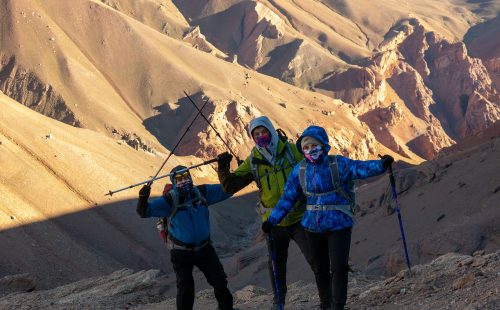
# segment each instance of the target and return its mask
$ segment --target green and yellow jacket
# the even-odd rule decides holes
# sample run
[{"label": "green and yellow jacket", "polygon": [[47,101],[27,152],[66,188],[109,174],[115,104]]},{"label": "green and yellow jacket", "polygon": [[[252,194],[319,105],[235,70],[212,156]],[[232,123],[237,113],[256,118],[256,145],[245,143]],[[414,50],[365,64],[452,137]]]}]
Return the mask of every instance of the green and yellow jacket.
[{"label": "green and yellow jacket", "polygon": [[[266,160],[256,148],[253,148],[251,153],[235,171],[231,173],[228,167],[218,170],[219,179],[224,191],[230,194],[234,194],[248,185],[254,180],[259,188],[259,195],[260,201],[258,208],[263,221],[267,220],[273,209],[279,200],[283,193],[287,179],[294,166],[303,159],[303,155],[299,153],[295,145],[286,141],[278,140],[277,154],[274,166]],[[294,207],[278,225],[284,227],[294,224],[300,221],[305,210],[305,198],[296,203]]]}]

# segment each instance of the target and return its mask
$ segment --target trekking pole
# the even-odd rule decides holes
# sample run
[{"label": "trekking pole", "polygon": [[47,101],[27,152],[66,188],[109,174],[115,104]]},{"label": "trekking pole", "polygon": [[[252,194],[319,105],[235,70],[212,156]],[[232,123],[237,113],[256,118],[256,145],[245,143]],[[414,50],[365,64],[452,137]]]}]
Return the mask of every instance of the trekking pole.
[{"label": "trekking pole", "polygon": [[184,137],[190,129],[199,115],[203,115],[202,112],[201,112],[208,102],[208,97],[201,109],[197,107],[198,112],[185,131],[176,144],[170,152],[169,154],[156,173],[152,178],[150,183],[148,183],[148,187],[149,185],[150,187],[153,182],[153,181],[158,175],[171,156],[175,153],[174,152]]},{"label": "trekking pole", "polygon": [[135,187],[142,184],[148,184],[150,187],[154,180],[156,180],[167,176],[169,175],[166,175],[162,177],[157,178],[158,175],[169,159],[174,153],[174,152],[184,137],[190,129],[199,115],[201,114],[201,110],[205,107],[208,102],[208,98],[204,103],[202,107],[198,112],[185,131],[176,144],[172,149],[169,154],[160,167],[153,177],[148,181],[135,184],[120,189],[115,191],[110,191],[104,196],[108,195],[112,196],[114,193],[118,192]]},{"label": "trekking pole", "polygon": [[[403,224],[401,215],[397,198],[397,195],[395,182],[395,178],[393,173],[392,164],[388,167],[389,172],[390,182],[392,190],[393,197],[396,207],[397,214],[399,223],[402,240],[404,247],[406,262],[407,265],[410,273],[411,273],[411,266],[407,246],[405,235],[403,227]],[[379,157],[381,157],[380,154]]]},{"label": "trekking pole", "polygon": [[[171,173],[164,175],[155,177],[151,179],[138,183],[122,188],[112,191],[111,190],[104,196],[108,195],[111,196],[116,193],[119,192],[136,187],[137,186],[144,184],[152,183],[153,181],[167,177],[171,176],[175,173]],[[198,164],[182,169],[176,171],[175,174],[181,173],[185,171],[205,165],[210,164],[217,161],[218,159],[219,158],[216,158],[209,160],[202,163]]]},{"label": "trekking pole", "polygon": [[265,235],[269,245],[269,254],[271,258],[272,267],[273,271],[275,288],[276,289],[277,301],[279,305],[279,310],[283,310],[283,304],[281,301],[280,291],[279,288],[277,272],[277,268],[275,263],[274,250],[274,240],[271,236],[269,232]]},{"label": "trekking pole", "polygon": [[239,165],[243,162],[232,150],[229,146],[227,142],[226,142],[215,128],[211,123],[204,115],[191,98],[184,90],[184,93],[192,104],[194,105],[201,115],[202,117],[209,125],[215,132],[216,134],[225,145],[231,154],[236,158],[238,165]]}]

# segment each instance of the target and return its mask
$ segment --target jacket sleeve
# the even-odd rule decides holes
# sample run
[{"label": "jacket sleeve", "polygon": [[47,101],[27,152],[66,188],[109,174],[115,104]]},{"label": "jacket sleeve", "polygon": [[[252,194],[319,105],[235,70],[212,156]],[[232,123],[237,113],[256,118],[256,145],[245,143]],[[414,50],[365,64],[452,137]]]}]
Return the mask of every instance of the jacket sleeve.
[{"label": "jacket sleeve", "polygon": [[298,169],[299,171],[300,164],[297,164],[294,168],[290,174],[285,186],[283,193],[267,220],[274,225],[278,224],[294,206],[297,201],[303,197],[303,192],[300,183]]},{"label": "jacket sleeve", "polygon": [[248,185],[254,180],[250,164],[250,157],[249,157],[231,174],[229,167],[218,170],[219,181],[222,186],[223,191],[230,194],[234,194]]},{"label": "jacket sleeve", "polygon": [[199,187],[200,193],[204,196],[208,205],[216,204],[217,203],[227,199],[231,197],[233,195],[225,192],[220,184],[205,184],[200,186]]},{"label": "jacket sleeve", "polygon": [[350,180],[363,179],[381,174],[386,170],[382,167],[381,160],[370,160],[364,161],[358,160],[354,160],[341,156],[337,156],[339,167],[340,176],[342,180]]},{"label": "jacket sleeve", "polygon": [[170,214],[172,209],[171,205],[167,203],[167,199],[164,197],[158,197],[149,202],[148,203],[146,212],[145,217],[168,217]]}]

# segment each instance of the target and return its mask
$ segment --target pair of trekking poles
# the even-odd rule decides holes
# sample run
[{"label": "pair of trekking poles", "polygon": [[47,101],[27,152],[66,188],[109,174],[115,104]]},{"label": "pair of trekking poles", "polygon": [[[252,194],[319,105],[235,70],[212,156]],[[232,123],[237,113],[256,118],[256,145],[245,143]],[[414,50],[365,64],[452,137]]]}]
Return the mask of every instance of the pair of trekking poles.
[{"label": "pair of trekking poles", "polygon": [[[202,112],[203,108],[205,107],[209,100],[207,99],[204,103],[200,109],[187,93],[184,90],[184,93],[188,99],[193,105],[196,109],[197,113],[178,141],[169,154],[156,173],[151,179],[112,191],[110,190],[106,195],[112,196],[113,194],[145,184],[151,186],[154,181],[167,177],[171,177],[172,173],[160,176],[158,175],[175,151],[198,117],[198,116],[202,116],[203,118],[215,132],[216,134],[221,140],[225,145],[229,151],[236,159],[239,165],[242,162],[238,156],[232,151],[228,144]],[[174,172],[176,173],[180,173],[202,166],[210,164],[216,162],[219,158],[215,158],[210,160],[202,162],[202,163],[190,166],[184,169]]]},{"label": "pair of trekking poles", "polygon": [[[184,93],[188,99],[194,106],[198,112],[169,154],[156,173],[151,179],[112,191],[110,190],[106,195],[112,196],[113,194],[145,184],[151,186],[154,181],[163,178],[171,176],[171,173],[161,176],[158,175],[169,159],[172,156],[184,137],[189,131],[200,114],[203,118],[210,126],[225,145],[229,151],[237,160],[238,164],[242,162],[238,156],[233,152],[226,141],[222,137],[207,118],[203,115],[202,111],[208,102],[208,98],[200,109],[187,93],[184,90]],[[389,166],[390,182],[392,190],[393,198],[395,202],[398,219],[403,242],[406,261],[408,268],[411,274],[411,268],[403,225],[397,197],[394,174],[393,174],[392,165]],[[281,299],[278,282],[277,271],[275,261],[274,240],[270,234],[265,234],[269,245],[269,254],[271,258],[276,292],[277,294],[277,299],[280,310],[283,310],[283,301],[279,300]],[[191,166],[176,172],[177,173],[187,171],[194,168],[210,164],[217,161],[218,157],[210,160]]]}]

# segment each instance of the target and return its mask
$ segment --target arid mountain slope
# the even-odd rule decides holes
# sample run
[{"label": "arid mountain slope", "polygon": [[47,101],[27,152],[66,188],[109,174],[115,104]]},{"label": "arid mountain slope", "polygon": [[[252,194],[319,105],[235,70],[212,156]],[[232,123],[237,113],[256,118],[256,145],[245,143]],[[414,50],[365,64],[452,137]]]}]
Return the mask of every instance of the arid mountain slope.
[{"label": "arid mountain slope", "polygon": [[[8,36],[2,36],[2,65],[0,86],[5,94],[40,112],[53,117],[70,115],[74,125],[121,137],[126,136],[139,141],[144,148],[164,151],[163,147],[172,147],[181,134],[177,128],[196,111],[184,97],[183,91],[199,94],[195,98],[200,106],[202,99],[210,98],[205,115],[211,115],[222,134],[228,137],[232,148],[247,152],[249,148],[247,135],[244,128],[247,121],[256,115],[267,114],[289,133],[295,135],[313,121],[339,131],[338,137],[347,151],[353,151],[364,157],[375,154],[374,141],[369,129],[353,117],[348,108],[327,97],[301,90],[196,49],[188,44],[165,35],[99,2],[84,0],[71,2],[51,0],[42,2],[32,1],[8,1],[2,19]],[[223,144],[214,136],[210,136],[207,124],[198,121],[187,140],[195,142],[182,152],[192,154],[201,149],[199,156],[212,156],[223,150]],[[285,111],[288,118],[274,117]],[[304,119],[304,108],[308,113]]]},{"label": "arid mountain slope", "polygon": [[[500,245],[499,233],[500,221],[500,211],[498,207],[498,198],[500,194],[500,167],[497,160],[500,150],[500,132],[497,125],[495,134],[486,142],[448,155],[444,155],[437,160],[426,162],[418,166],[396,171],[398,198],[411,259],[414,264],[428,262],[437,256],[450,252],[470,254],[477,250],[495,251]],[[353,234],[351,259],[358,268],[370,270],[376,273],[383,271],[389,274],[393,274],[404,267],[404,258],[400,232],[394,204],[390,190],[388,177],[383,177],[375,182],[362,186],[358,189],[359,219]]]},{"label": "arid mountain slope", "polygon": [[[390,1],[352,3],[343,1],[229,1],[204,1],[195,6],[177,2],[180,12],[190,18],[193,25],[197,25],[208,40],[241,64],[305,89],[314,89],[353,105],[362,121],[368,123],[377,140],[402,156],[432,159],[442,147],[446,147],[493,124],[498,119],[500,99],[488,72],[479,60],[469,57],[463,44],[459,42],[472,24],[480,23],[482,18],[490,18],[500,7],[494,3],[477,3],[458,1],[433,2],[411,1],[397,7]],[[328,61],[331,57],[320,50],[339,56],[344,62],[337,65]],[[380,7],[385,8],[380,15]]]},{"label": "arid mountain slope", "polygon": [[[69,3],[61,0],[39,1],[8,1],[1,12],[4,31],[0,56],[0,88],[9,96],[42,113],[67,123],[127,139],[145,150],[160,150],[171,147],[179,136],[176,127],[196,111],[184,97],[183,90],[198,94],[197,101],[201,105],[201,97],[212,100],[205,114],[226,114],[221,125],[235,149],[248,150],[244,124],[257,114],[279,115],[285,109],[289,119],[275,117],[278,125],[294,135],[306,126],[300,109],[308,109],[312,118],[340,130],[339,123],[350,118],[349,109],[354,109],[361,122],[355,120],[346,128],[360,132],[359,139],[375,139],[410,162],[433,158],[440,149],[492,124],[498,117],[498,94],[492,89],[488,74],[478,61],[468,57],[460,43],[450,43],[429,29],[451,29],[451,20],[436,28],[427,19],[394,20],[392,30],[383,23],[378,26],[386,35],[377,53],[371,56],[371,48],[359,53],[357,65],[342,60],[324,43],[298,28],[291,17],[301,13],[312,30],[327,23],[330,30],[338,29],[343,41],[359,46],[364,44],[350,40],[358,31],[365,32],[355,21],[355,10],[348,4],[324,2],[234,1],[201,1],[194,5],[178,2],[145,1],[140,4],[125,0],[101,1],[80,0]],[[336,111],[335,120],[330,117],[339,105],[330,99],[286,85],[256,72],[252,69],[306,89],[312,88],[350,104],[341,115]],[[199,156],[212,156],[223,149],[220,141],[209,136],[208,144],[199,145]],[[188,141],[205,141],[209,127],[201,122],[191,133]],[[449,3],[433,7],[439,12],[455,6]],[[328,11],[335,16],[336,27],[326,21]],[[450,74],[454,82],[450,84],[440,82]],[[191,147],[182,151],[186,154],[198,149]],[[174,115],[179,121],[168,125]],[[468,20],[465,13],[458,20]],[[362,128],[365,121],[370,128]],[[413,56],[415,47],[420,52]]]},{"label": "arid mountain slope", "polygon": [[369,124],[377,139],[403,156],[411,151],[426,159],[432,159],[441,149],[489,127],[500,118],[500,96],[481,61],[470,57],[463,43],[452,43],[425,28],[418,19],[410,19],[399,23],[390,30],[374,55],[366,60],[362,68],[352,68],[340,73],[334,73],[316,86],[326,94],[340,99],[353,105],[353,109],[360,114],[360,119]]},{"label": "arid mountain slope", "polygon": [[[163,158],[130,148],[124,141],[116,141],[87,129],[75,128],[40,115],[1,94],[0,101],[0,160],[2,164],[0,190],[3,202],[0,212],[0,240],[2,247],[0,274],[6,275],[15,272],[31,272],[41,287],[46,287],[112,271],[125,265],[158,265],[163,257],[151,254],[156,244],[152,231],[142,234],[141,230],[147,231],[152,224],[135,220],[134,204],[123,202],[107,209],[101,206],[110,202],[104,195],[108,190],[135,183],[153,173]],[[135,196],[136,190],[121,194],[121,199]],[[112,244],[121,244],[120,248],[113,248]],[[155,187],[155,194],[162,189]]]},{"label": "arid mountain slope", "polygon": [[[108,199],[102,196],[109,190],[140,181],[154,173],[197,113],[183,91],[188,92],[212,123],[241,158],[247,157],[252,144],[246,131],[248,120],[265,113],[293,139],[310,123],[326,127],[334,152],[358,159],[376,158],[379,153],[388,153],[412,165],[437,156],[441,149],[477,136],[500,119],[500,101],[496,84],[496,30],[498,1],[377,1],[278,1],[202,0],[198,1],[156,0],[133,1],[129,0],[5,0],[0,10],[0,146],[1,154],[0,191],[5,203],[0,211],[0,239],[7,250],[0,265],[0,275],[30,271],[47,287],[93,275],[103,275],[124,267],[138,269],[163,268],[168,260],[150,221],[140,221],[133,211],[136,189]],[[436,161],[400,172],[401,181],[413,189],[401,193],[403,211],[411,214],[408,234],[414,258],[423,263],[449,250],[498,249],[497,211],[489,206],[498,194],[497,139],[462,156],[440,158]],[[395,218],[386,216],[381,193],[387,191],[387,179],[360,190],[360,224],[353,247],[354,264],[373,272],[396,272],[401,265]],[[267,275],[260,275],[265,258],[262,242],[247,248],[257,226],[251,206],[256,199],[244,196],[241,210],[214,209],[214,235],[229,267],[230,278],[242,288],[250,279],[267,282]],[[179,163],[190,165],[228,150],[206,122],[198,118],[164,171]],[[206,167],[193,171],[197,182],[216,181],[213,168]],[[163,182],[155,184],[154,195],[160,194]],[[428,220],[438,213],[440,227]],[[475,24],[466,37],[467,47],[459,40]],[[294,255],[291,264],[299,264],[300,256]],[[376,237],[377,242],[363,243]]]},{"label": "arid mountain slope", "polygon": [[487,69],[497,90],[500,90],[500,43],[497,37],[500,30],[500,15],[492,19],[488,20],[483,23],[471,27],[464,37],[464,41],[472,57],[480,58]]},{"label": "arid mountain slope", "polygon": [[[30,272],[36,281],[38,288],[52,287],[91,276],[102,275],[124,267],[138,269],[160,268],[167,272],[171,270],[168,261],[168,252],[158,236],[153,219],[148,220],[140,219],[135,212],[135,206],[138,188],[119,193],[112,197],[103,195],[109,191],[142,181],[154,174],[164,159],[164,155],[150,153],[132,148],[123,141],[113,139],[87,129],[76,128],[45,117],[10,99],[4,95],[0,95],[0,163],[0,193],[2,200],[0,211],[0,242],[2,250],[0,257],[0,275]],[[245,228],[250,227],[255,220],[252,197],[248,203],[244,198],[233,199],[231,203],[214,209],[212,215],[213,234],[217,247],[228,255],[245,245]],[[191,171],[197,182],[204,183],[208,175],[213,175],[213,167],[207,166]],[[175,165],[201,162],[191,157],[173,157],[162,174],[167,172]],[[166,180],[155,182],[152,195],[160,195]],[[219,224],[231,220],[235,222],[231,226]],[[231,208],[232,204],[239,205],[237,209]]]}]

